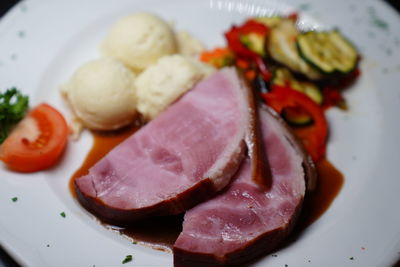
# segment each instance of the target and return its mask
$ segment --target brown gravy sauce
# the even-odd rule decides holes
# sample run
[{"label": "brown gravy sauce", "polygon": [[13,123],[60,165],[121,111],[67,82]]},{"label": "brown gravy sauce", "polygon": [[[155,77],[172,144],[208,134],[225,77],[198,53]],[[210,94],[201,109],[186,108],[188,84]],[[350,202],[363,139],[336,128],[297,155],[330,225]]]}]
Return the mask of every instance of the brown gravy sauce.
[{"label": "brown gravy sauce", "polygon": [[[339,192],[343,184],[344,180],[343,175],[327,160],[323,160],[317,164],[318,182],[316,190],[306,195],[301,216],[297,226],[297,232],[301,231],[318,219],[329,207]],[[159,250],[170,251],[182,228],[183,215],[172,216],[152,218],[138,222],[127,228],[119,230],[121,234],[125,235],[135,241]],[[94,139],[93,145],[83,164],[72,176],[69,183],[71,194],[76,198],[76,193],[74,187],[74,180],[79,177],[88,173],[89,168],[99,160],[109,151],[136,131],[139,127],[133,126],[115,133],[108,134],[92,132]]]}]

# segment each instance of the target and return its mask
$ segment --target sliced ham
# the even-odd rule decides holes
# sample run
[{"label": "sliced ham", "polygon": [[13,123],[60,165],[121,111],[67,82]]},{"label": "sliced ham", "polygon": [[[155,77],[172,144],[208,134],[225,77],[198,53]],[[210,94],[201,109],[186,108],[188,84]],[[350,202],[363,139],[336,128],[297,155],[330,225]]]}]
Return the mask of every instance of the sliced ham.
[{"label": "sliced ham", "polygon": [[315,174],[308,158],[281,121],[265,109],[260,109],[260,117],[261,131],[272,175],[271,186],[267,189],[252,180],[251,161],[246,159],[228,187],[214,198],[198,205],[187,212],[184,217],[183,229],[174,246],[174,266],[210,266],[237,265],[269,252],[278,246],[291,231],[301,209],[306,187],[305,176],[311,176]]},{"label": "sliced ham", "polygon": [[268,164],[267,156],[264,147],[264,143],[262,138],[260,125],[259,114],[259,109],[258,107],[260,102],[257,98],[257,95],[246,81],[246,79],[242,78],[244,88],[247,94],[249,106],[250,118],[248,130],[246,136],[246,143],[248,150],[248,155],[251,160],[251,173],[252,179],[255,183],[267,188],[271,185],[271,175],[270,168]]},{"label": "sliced ham", "polygon": [[75,183],[78,199],[82,205],[105,222],[118,225],[125,225],[135,220],[150,216],[159,215],[178,214],[209,198],[228,184],[245,156],[246,147],[244,141],[249,121],[248,105],[245,92],[234,69],[227,68],[220,71],[198,84],[164,112],[110,152],[94,166],[90,169],[88,175],[78,178]]}]

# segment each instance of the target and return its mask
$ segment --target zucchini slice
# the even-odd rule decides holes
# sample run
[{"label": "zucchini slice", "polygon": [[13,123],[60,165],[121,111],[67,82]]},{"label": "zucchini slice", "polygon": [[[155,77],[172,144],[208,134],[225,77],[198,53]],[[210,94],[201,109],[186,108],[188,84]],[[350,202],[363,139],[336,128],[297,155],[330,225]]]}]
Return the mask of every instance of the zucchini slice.
[{"label": "zucchini slice", "polygon": [[302,58],[324,74],[340,73],[345,74],[349,73],[354,70],[358,62],[358,53],[354,46],[337,30],[326,32],[317,32],[313,31],[304,33],[298,35],[296,44]]},{"label": "zucchini slice", "polygon": [[273,16],[269,17],[258,17],[254,18],[254,20],[265,25],[270,28],[272,28],[278,25],[284,18],[280,16]]},{"label": "zucchini slice", "polygon": [[243,45],[252,51],[259,55],[263,57],[266,55],[264,47],[265,45],[265,37],[259,34],[255,33],[248,33],[250,34],[245,34],[240,36],[240,40]]},{"label": "zucchini slice", "polygon": [[305,94],[315,102],[321,105],[323,101],[323,96],[319,88],[314,84],[310,82],[304,81],[300,81],[294,78],[294,77],[287,68],[278,68],[274,70],[273,75],[271,82],[274,86],[274,84],[282,86],[288,86],[293,89],[301,92]]},{"label": "zucchini slice", "polygon": [[281,114],[283,118],[290,126],[297,127],[309,126],[310,125],[314,122],[312,118],[306,111],[299,107],[287,107],[283,109],[282,114]]},{"label": "zucchini slice", "polygon": [[300,33],[296,27],[295,23],[289,19],[282,19],[279,24],[272,28],[267,42],[267,49],[270,57],[276,61],[284,65],[290,69],[295,72],[301,73],[307,77],[312,80],[319,80],[324,76],[300,56],[299,52],[296,46],[296,39]]}]

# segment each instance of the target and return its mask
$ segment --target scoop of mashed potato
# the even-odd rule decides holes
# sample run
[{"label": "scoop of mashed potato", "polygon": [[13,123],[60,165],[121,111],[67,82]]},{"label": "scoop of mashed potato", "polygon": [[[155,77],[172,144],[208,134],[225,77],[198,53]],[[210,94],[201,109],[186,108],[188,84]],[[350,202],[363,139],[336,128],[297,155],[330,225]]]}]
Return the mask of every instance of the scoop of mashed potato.
[{"label": "scoop of mashed potato", "polygon": [[197,61],[191,58],[180,55],[173,55],[160,58],[158,62],[148,67],[145,71],[138,75],[137,79],[135,81],[138,104],[137,109],[143,115],[146,120],[150,120],[155,117],[183,94],[194,86],[199,81],[206,76],[214,72],[216,70],[206,64]]},{"label": "scoop of mashed potato", "polygon": [[200,53],[204,51],[204,47],[202,43],[198,40],[196,39],[187,32],[186,31],[183,31],[176,33],[176,37],[178,45],[178,50],[179,54],[185,55],[188,56],[196,56],[200,54]]},{"label": "scoop of mashed potato", "polygon": [[146,13],[136,13],[122,18],[113,25],[102,45],[102,50],[105,55],[111,56],[117,58],[129,67],[136,71],[141,71],[151,64],[156,62],[160,57],[176,53],[178,48],[176,39],[174,33],[169,24],[160,18],[154,15]]},{"label": "scoop of mashed potato", "polygon": [[75,72],[70,80],[63,89],[72,108],[75,114],[85,127],[96,130],[114,130],[122,127],[130,123],[134,120],[136,112],[136,100],[134,83],[135,75],[124,65],[116,59],[108,58],[101,58],[89,62],[83,65]]}]

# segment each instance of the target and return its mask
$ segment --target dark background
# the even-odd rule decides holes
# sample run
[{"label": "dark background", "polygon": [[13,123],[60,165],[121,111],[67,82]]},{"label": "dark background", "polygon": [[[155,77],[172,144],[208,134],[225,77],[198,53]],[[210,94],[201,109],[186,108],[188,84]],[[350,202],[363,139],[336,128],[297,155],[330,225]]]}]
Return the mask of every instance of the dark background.
[{"label": "dark background", "polygon": [[[19,265],[0,247],[0,267],[2,266],[9,267],[18,267]],[[0,0],[0,19],[12,6],[16,4],[20,0]],[[400,0],[384,0],[387,2],[399,12],[400,15]],[[399,263],[394,266],[400,266],[400,261]],[[361,0],[360,3],[362,3]]]}]

